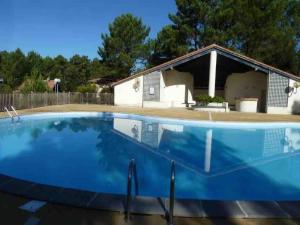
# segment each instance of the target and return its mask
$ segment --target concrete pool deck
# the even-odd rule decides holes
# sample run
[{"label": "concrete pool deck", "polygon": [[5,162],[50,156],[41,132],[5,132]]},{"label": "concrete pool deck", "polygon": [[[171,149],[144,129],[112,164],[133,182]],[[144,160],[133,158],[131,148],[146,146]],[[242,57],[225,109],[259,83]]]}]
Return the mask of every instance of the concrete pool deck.
[{"label": "concrete pool deck", "polygon": [[[174,216],[181,217],[206,218],[212,218],[259,219],[277,218],[281,219],[300,218],[300,201],[228,201],[176,199],[174,207]],[[18,179],[4,175],[0,175],[0,190],[1,192],[55,204],[60,204],[91,209],[104,210],[108,210],[125,214],[126,196],[122,195],[103,193],[98,193],[67,188],[46,185]],[[169,207],[169,198],[160,198],[136,196],[132,198],[131,213],[146,215],[155,215],[164,216]]]},{"label": "concrete pool deck", "polygon": [[[155,215],[132,215],[130,222],[125,222],[123,213],[101,210],[96,210],[80,208],[48,203],[34,213],[23,210],[19,207],[25,204],[31,199],[11,195],[0,192],[0,200],[1,224],[21,225],[28,224],[28,221],[34,218],[39,220],[38,225],[118,225],[167,225],[166,221],[163,216]],[[175,217],[174,221],[176,225],[293,225],[300,224],[300,219],[235,219],[211,218],[199,218]]]},{"label": "concrete pool deck", "polygon": [[[122,107],[105,105],[81,104],[69,104],[65,105],[61,105],[49,106],[37,108],[22,110],[18,110],[19,114],[30,114],[42,112],[63,112],[78,111],[101,112],[117,112],[144,115],[166,117],[183,119],[200,120],[227,121],[236,121],[259,122],[277,122],[281,121],[286,122],[300,122],[300,115],[280,115],[260,113],[244,113],[236,112],[222,113],[212,112],[210,113],[206,112],[202,112],[185,109],[178,108],[168,109],[144,108],[130,107]],[[0,117],[5,117],[8,115],[4,112],[0,112]]]}]

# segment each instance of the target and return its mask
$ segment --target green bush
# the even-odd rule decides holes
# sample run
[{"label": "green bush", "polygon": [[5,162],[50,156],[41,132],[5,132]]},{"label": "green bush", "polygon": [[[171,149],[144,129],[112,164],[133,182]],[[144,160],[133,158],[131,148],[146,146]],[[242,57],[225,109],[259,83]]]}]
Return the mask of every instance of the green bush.
[{"label": "green bush", "polygon": [[96,93],[97,89],[96,85],[94,84],[87,84],[85,85],[81,85],[77,87],[77,91],[81,93]]},{"label": "green bush", "polygon": [[220,96],[210,97],[212,96],[206,95],[198,95],[200,96],[196,96],[195,99],[195,100],[203,105],[208,105],[206,104],[214,102],[218,103],[222,103],[224,102],[224,98]]},{"label": "green bush", "polygon": [[4,94],[9,93],[13,92],[12,91],[12,89],[9,85],[5,84],[0,84],[0,93],[6,93]]},{"label": "green bush", "polygon": [[196,96],[195,99],[196,101],[204,105],[206,105],[212,101],[212,97],[211,97],[208,95],[198,95],[200,96]]},{"label": "green bush", "polygon": [[213,101],[211,102],[222,103],[225,101],[223,97],[219,96],[216,96],[212,98]]},{"label": "green bush", "polygon": [[44,81],[42,76],[40,72],[39,71],[34,69],[31,73],[30,76],[27,76],[24,82],[21,87],[21,91],[23,94],[27,94],[33,92],[37,93],[48,92],[49,90],[49,89],[46,82]]}]

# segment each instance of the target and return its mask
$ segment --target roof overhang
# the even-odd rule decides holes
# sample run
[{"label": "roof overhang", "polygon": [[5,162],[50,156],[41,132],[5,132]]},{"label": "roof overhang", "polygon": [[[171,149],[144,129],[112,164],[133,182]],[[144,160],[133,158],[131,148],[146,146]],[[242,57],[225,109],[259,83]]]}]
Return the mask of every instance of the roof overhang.
[{"label": "roof overhang", "polygon": [[208,46],[192,52],[180,57],[174,59],[157,66],[151,68],[140,72],[133,75],[124,79],[117,81],[112,85],[115,86],[122,83],[135,78],[157,71],[163,71],[168,70],[185,63],[196,59],[208,54],[212,51],[217,51],[218,54],[222,55],[238,62],[246,65],[252,68],[256,71],[260,71],[267,74],[271,73],[275,73],[295,80],[300,82],[300,77],[297,76],[274,67],[263,63],[251,58],[241,54],[215,44]]}]

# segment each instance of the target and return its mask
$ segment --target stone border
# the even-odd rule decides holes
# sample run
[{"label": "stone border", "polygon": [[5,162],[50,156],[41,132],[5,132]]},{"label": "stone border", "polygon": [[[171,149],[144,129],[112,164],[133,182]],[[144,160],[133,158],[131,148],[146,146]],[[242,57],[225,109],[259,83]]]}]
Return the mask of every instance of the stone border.
[{"label": "stone border", "polygon": [[[175,201],[174,216],[185,217],[206,217],[229,218],[300,218],[300,201],[224,201],[206,200],[202,201],[198,200],[183,200],[179,199]],[[124,212],[125,195],[98,193],[73,189],[40,184],[15,178],[0,174],[0,191],[28,198],[54,203],[86,208]],[[137,196],[132,199],[131,213],[164,215],[168,206],[168,199],[164,198],[145,197]]]}]

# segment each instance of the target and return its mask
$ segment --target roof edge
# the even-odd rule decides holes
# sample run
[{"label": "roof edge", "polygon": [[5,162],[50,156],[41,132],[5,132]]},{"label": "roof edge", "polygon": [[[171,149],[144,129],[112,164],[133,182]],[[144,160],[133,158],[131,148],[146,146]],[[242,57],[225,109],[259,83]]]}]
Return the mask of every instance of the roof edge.
[{"label": "roof edge", "polygon": [[[242,54],[220,46],[216,44],[212,44],[210,45],[205,47],[186,54],[169,61],[142,71],[120,80],[112,84],[112,86],[114,86],[118,85],[127,81],[141,76],[150,73],[160,70],[161,70],[166,67],[170,67],[176,63],[180,63],[180,61],[182,61],[190,57],[196,56],[202,53],[208,53],[212,51],[213,49],[221,51],[243,60],[247,61],[247,62],[263,68],[264,68],[270,72],[274,72],[278,74],[295,80],[300,81],[300,77],[272,66],[261,62],[249,57]],[[201,57],[202,55],[198,56]]]}]

